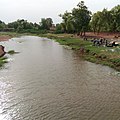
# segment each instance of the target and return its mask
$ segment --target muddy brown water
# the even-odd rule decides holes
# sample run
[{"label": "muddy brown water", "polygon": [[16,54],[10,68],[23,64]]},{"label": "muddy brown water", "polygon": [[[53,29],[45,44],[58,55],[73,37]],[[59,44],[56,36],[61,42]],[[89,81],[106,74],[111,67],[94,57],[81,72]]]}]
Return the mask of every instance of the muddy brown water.
[{"label": "muddy brown water", "polygon": [[21,53],[10,56],[6,55],[9,57],[9,61],[0,71],[0,120],[120,120],[120,77],[113,74],[117,71],[105,66],[99,65],[82,60],[74,51],[65,49],[64,47],[55,42],[45,38],[34,37],[30,36],[23,36],[25,37],[15,38],[12,39],[8,42],[2,42],[0,43],[6,47],[6,51],[13,49]]}]

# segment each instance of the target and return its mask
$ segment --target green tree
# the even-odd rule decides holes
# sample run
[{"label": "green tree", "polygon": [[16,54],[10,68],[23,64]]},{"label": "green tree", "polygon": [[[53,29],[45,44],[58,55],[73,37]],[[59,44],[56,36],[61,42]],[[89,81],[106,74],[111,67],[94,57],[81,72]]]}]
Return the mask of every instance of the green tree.
[{"label": "green tree", "polygon": [[72,13],[66,11],[63,15],[61,14],[58,16],[62,17],[63,21],[61,25],[63,29],[63,31],[69,33],[73,33],[75,31],[74,22],[73,18]]},{"label": "green tree", "polygon": [[102,12],[98,11],[97,13],[93,14],[92,19],[90,25],[91,25],[91,29],[95,32],[94,33],[96,32],[99,33],[101,31],[103,24],[103,19]]},{"label": "green tree", "polygon": [[14,28],[16,30],[17,29],[19,24],[18,23],[17,21],[9,23],[8,23],[7,27],[8,25],[8,28]]},{"label": "green tree", "polygon": [[113,32],[119,32],[120,30],[120,5],[116,6],[115,7],[111,9],[111,13],[113,17],[112,26]]},{"label": "green tree", "polygon": [[39,29],[39,25],[36,23],[29,22],[26,20],[22,19],[20,20],[19,18],[18,20],[11,23],[8,23],[7,27],[8,25],[8,28],[13,28],[16,30],[14,31],[21,32],[27,32],[34,31]]},{"label": "green tree", "polygon": [[0,31],[3,31],[5,29],[6,25],[3,21],[0,20]]},{"label": "green tree", "polygon": [[61,24],[56,24],[55,33],[63,33],[64,32]]},{"label": "green tree", "polygon": [[117,6],[116,6],[109,11],[106,9],[101,10],[103,11],[99,11],[94,14],[93,13],[92,19],[90,23],[90,24],[92,31],[100,33],[98,32],[119,32],[120,30],[120,20],[119,22],[120,18],[120,5],[119,5]]},{"label": "green tree", "polygon": [[48,29],[49,31],[50,29],[51,28],[53,23],[52,18],[46,18],[46,22]]},{"label": "green tree", "polygon": [[72,11],[72,13],[75,25],[74,23],[74,25],[76,29],[78,34],[80,33],[81,37],[83,34],[83,32],[85,36],[85,33],[88,29],[89,23],[91,19],[91,13],[88,9],[84,4],[84,1],[82,1],[78,3],[77,8],[74,8]]},{"label": "green tree", "polygon": [[47,19],[43,18],[42,17],[40,24],[40,28],[43,29],[50,30],[50,27],[52,27],[53,22],[51,18],[45,18]]},{"label": "green tree", "polygon": [[111,12],[106,9],[103,9],[102,13],[101,11],[102,16],[101,14],[102,27],[102,31],[106,31],[104,32],[108,31],[106,32],[111,31],[111,24],[113,20],[113,16],[112,16]]}]

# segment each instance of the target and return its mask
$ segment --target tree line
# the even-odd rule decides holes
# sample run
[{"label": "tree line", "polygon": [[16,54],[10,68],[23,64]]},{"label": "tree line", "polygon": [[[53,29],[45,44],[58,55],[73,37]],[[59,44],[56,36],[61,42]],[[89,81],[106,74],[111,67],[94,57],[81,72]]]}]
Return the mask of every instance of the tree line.
[{"label": "tree line", "polygon": [[40,23],[39,21],[39,24],[26,21],[28,20],[20,19],[22,20],[19,19],[16,21],[6,24],[2,21],[0,21],[0,31],[6,31],[21,32],[26,32],[35,33],[39,33],[43,32],[43,33],[47,31],[48,29],[49,31],[52,26],[53,22],[51,18],[43,18],[42,18]]},{"label": "tree line", "polygon": [[92,13],[87,7],[84,3],[84,1],[80,1],[75,9],[74,7],[71,12],[66,11],[64,14],[62,14],[58,15],[62,18],[63,21],[61,22],[63,23],[57,24],[57,28],[56,28],[58,32],[75,33],[77,33],[84,36],[86,31],[90,31],[95,33],[104,32],[120,32],[120,5],[118,5],[114,7],[110,10],[105,9],[105,8],[101,11],[97,11],[96,13],[92,14]]},{"label": "tree line", "polygon": [[[96,13],[92,14],[92,13],[85,4],[84,1],[80,1],[77,6],[70,11],[72,12],[64,11],[66,12],[58,16],[62,18],[62,22],[58,24],[56,24],[56,26],[54,30],[55,33],[76,33],[79,35],[85,35],[85,32],[90,31],[95,33],[104,32],[120,32],[120,5],[118,5],[114,7],[110,10],[104,8],[102,11],[97,11]],[[53,22],[52,18],[42,18],[39,24],[30,22],[27,22],[29,21],[22,19],[23,20],[19,20],[6,24],[2,21],[0,21],[0,31],[8,31],[23,32],[27,32],[38,33],[42,31],[43,33],[50,30],[53,24]]]}]

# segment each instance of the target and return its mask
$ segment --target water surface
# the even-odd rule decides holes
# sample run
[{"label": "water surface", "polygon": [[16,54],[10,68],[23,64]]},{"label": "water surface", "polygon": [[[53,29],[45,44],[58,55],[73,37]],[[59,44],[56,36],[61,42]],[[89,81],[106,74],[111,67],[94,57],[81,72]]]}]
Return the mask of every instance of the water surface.
[{"label": "water surface", "polygon": [[7,51],[12,49],[21,53],[9,56],[9,63],[5,64],[4,68],[0,69],[0,120],[120,120],[120,77],[113,75],[116,71],[108,67],[103,66],[88,62],[81,59],[74,51],[65,49],[64,47],[55,42],[45,38],[34,37],[30,36],[23,36],[25,37],[15,38],[12,39],[8,42],[2,42],[1,44],[5,46]]}]

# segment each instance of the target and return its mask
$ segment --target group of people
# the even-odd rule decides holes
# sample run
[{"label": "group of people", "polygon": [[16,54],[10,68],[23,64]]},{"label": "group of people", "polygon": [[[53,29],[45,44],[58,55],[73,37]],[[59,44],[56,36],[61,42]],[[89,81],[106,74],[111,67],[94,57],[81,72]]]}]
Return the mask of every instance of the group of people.
[{"label": "group of people", "polygon": [[95,38],[91,41],[93,42],[93,46],[103,46],[110,47],[119,46],[119,44],[115,41],[111,41],[110,43],[107,39],[103,38],[101,38],[97,39]]},{"label": "group of people", "polygon": [[95,38],[91,41],[93,42],[93,46],[100,46],[104,45],[107,46],[108,44],[108,40],[104,38],[97,39]]},{"label": "group of people", "polygon": [[[110,42],[110,41],[106,39],[101,37],[102,38],[94,38],[90,41],[93,43],[93,46],[100,46],[113,47],[119,46],[120,43],[119,43],[114,40]],[[86,41],[89,39],[87,37],[83,37],[83,40]]]}]

